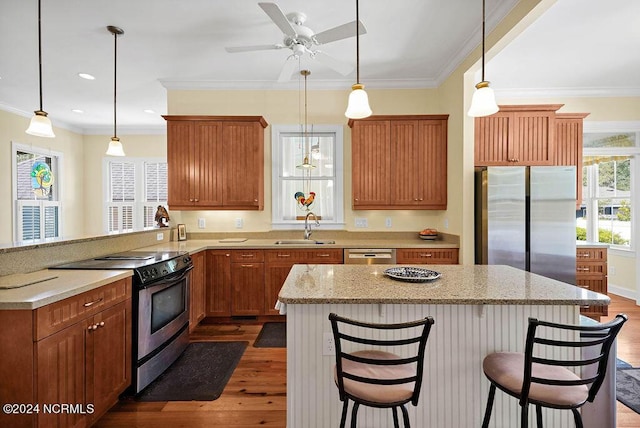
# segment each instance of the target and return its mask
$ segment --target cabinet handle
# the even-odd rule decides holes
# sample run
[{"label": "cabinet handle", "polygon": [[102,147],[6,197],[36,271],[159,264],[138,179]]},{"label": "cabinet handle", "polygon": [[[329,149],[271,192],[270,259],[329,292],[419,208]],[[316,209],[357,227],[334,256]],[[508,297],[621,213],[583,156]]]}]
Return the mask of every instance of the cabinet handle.
[{"label": "cabinet handle", "polygon": [[419,256],[422,257],[432,257],[432,253],[420,253]]},{"label": "cabinet handle", "polygon": [[317,254],[318,257],[330,257],[330,254]]},{"label": "cabinet handle", "polygon": [[580,253],[576,256],[586,258],[590,257],[590,254],[588,253]]},{"label": "cabinet handle", "polygon": [[281,258],[291,257],[291,255],[289,254],[277,254],[277,257],[283,257]]},{"label": "cabinet handle", "polygon": [[85,303],[82,305],[85,307],[89,307],[93,305],[102,301],[103,299],[102,297],[94,301]]},{"label": "cabinet handle", "polygon": [[241,254],[240,257],[244,258],[248,258],[253,257],[255,256],[252,254]]},{"label": "cabinet handle", "polygon": [[575,269],[579,272],[587,272],[591,269],[587,267],[579,267]]},{"label": "cabinet handle", "polygon": [[254,267],[253,266],[253,264],[242,264],[241,267],[246,268]]}]

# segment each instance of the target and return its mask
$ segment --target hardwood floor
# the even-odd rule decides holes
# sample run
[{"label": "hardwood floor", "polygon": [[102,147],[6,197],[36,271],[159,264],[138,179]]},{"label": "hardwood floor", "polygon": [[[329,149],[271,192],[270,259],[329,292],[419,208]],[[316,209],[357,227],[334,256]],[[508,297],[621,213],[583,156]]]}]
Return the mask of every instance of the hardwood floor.
[{"label": "hardwood floor", "polygon": [[[253,343],[262,325],[245,323],[221,325],[207,324],[198,326],[191,335],[192,341],[248,341],[249,345],[220,398],[210,402],[170,402],[140,403],[132,401],[119,401],[94,427],[106,428],[145,427],[154,428],[255,427],[286,427],[286,348],[254,348]],[[629,320],[620,332],[618,340],[618,357],[636,367],[640,366],[640,314],[640,306],[636,306],[634,301],[611,295],[612,303],[609,309],[609,316],[600,321],[607,321],[622,311],[629,316]],[[617,428],[640,428],[640,415],[618,402],[617,407]]]}]

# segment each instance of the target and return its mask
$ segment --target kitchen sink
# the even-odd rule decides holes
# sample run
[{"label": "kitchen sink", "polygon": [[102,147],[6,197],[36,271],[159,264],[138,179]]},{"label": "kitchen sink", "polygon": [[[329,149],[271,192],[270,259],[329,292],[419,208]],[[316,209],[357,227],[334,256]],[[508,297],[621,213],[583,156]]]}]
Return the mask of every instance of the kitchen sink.
[{"label": "kitchen sink", "polygon": [[300,239],[292,239],[288,240],[279,240],[274,243],[280,245],[314,245],[331,244],[335,244],[335,241],[331,240],[314,240],[308,239],[310,240]]}]

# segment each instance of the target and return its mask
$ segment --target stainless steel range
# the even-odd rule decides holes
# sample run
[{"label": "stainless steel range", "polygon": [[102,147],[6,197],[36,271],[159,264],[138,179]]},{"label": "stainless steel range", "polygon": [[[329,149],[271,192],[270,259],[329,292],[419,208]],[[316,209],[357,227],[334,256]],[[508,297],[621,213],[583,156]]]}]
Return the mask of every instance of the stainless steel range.
[{"label": "stainless steel range", "polygon": [[187,252],[126,252],[52,267],[51,269],[120,270],[133,270],[133,341],[132,345],[133,355],[132,387],[137,394],[168,368],[181,354],[188,345],[190,271],[194,268],[191,258]]}]

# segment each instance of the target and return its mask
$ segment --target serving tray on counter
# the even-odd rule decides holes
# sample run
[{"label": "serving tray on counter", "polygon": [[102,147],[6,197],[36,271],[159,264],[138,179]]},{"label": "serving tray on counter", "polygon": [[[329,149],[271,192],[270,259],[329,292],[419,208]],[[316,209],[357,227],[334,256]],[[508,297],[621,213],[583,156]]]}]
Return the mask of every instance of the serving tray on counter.
[{"label": "serving tray on counter", "polygon": [[440,278],[441,274],[435,271],[422,268],[412,267],[392,267],[384,270],[384,274],[394,279],[407,282],[428,282]]}]

